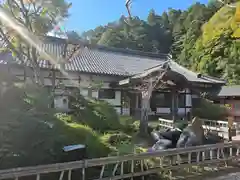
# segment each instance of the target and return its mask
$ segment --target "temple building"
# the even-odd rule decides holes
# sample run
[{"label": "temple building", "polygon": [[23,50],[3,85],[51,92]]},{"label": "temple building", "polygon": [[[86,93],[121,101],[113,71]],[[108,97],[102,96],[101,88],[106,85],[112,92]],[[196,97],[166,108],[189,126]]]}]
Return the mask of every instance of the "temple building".
[{"label": "temple building", "polygon": [[[150,100],[150,106],[149,115],[168,115],[172,113],[173,109],[173,103],[177,112],[178,116],[184,116],[191,111],[192,105],[192,99],[196,93],[210,89],[217,89],[226,84],[225,81],[221,79],[208,76],[193,72],[178,64],[168,54],[160,54],[148,53],[126,49],[111,48],[102,46],[85,44],[80,44],[78,53],[67,61],[61,64],[56,63],[52,65],[49,60],[45,58],[41,58],[38,63],[44,80],[44,87],[51,89],[55,85],[63,84],[65,89],[77,89],[82,95],[87,96],[91,95],[92,97],[108,101],[113,106],[119,114],[128,115],[136,114],[141,108],[141,96],[140,92],[130,86],[125,86],[125,81],[129,78],[146,72],[154,68],[167,63],[172,72],[179,74],[187,80],[188,85],[179,91],[175,97],[175,103],[173,100],[172,91],[167,88],[159,90],[153,90]],[[28,59],[23,62],[12,56],[11,53],[0,53],[0,66],[1,70],[6,70],[18,78],[23,81],[27,81],[32,74],[23,66],[30,66]],[[55,58],[62,56],[63,46],[66,40],[53,37],[45,37],[42,45],[45,51],[54,55]],[[62,89],[55,88],[55,92],[54,107],[61,111],[69,111],[69,99]],[[68,76],[63,75],[60,71],[61,65]],[[174,82],[175,75],[169,78]],[[123,86],[117,86],[121,81]],[[97,84],[99,88],[92,88]]]}]

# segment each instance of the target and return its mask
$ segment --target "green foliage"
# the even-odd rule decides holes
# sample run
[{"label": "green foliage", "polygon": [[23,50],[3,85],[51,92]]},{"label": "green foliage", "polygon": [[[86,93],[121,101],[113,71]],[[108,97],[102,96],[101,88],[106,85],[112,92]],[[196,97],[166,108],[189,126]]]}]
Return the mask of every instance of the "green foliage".
[{"label": "green foliage", "polygon": [[1,152],[2,160],[0,166],[2,168],[6,168],[22,166],[26,166],[61,162],[64,154],[63,153],[62,148],[67,145],[78,144],[85,144],[87,147],[87,156],[90,158],[102,156],[106,156],[110,151],[107,145],[101,142],[99,138],[100,135],[92,130],[91,128],[80,124],[62,122],[55,118],[48,115],[42,116],[38,116],[36,117],[30,116],[19,117],[13,121],[11,118],[11,123],[5,124],[1,123],[1,131],[3,135],[0,140],[1,142]]},{"label": "green foliage", "polygon": [[[74,115],[73,115],[76,122],[87,125],[91,127],[95,130],[101,131],[102,132],[110,130],[117,130],[121,129],[121,125],[119,119],[119,117],[114,107],[105,101],[97,100],[91,100],[87,101],[80,95],[76,95],[80,97],[73,99],[72,102],[72,106],[74,110]],[[79,108],[79,107],[83,107],[84,108]]]},{"label": "green foliage", "polygon": [[180,121],[176,121],[174,125],[175,127],[181,129],[181,130],[185,129],[188,125],[188,122],[187,122],[183,120],[178,120]]},{"label": "green foliage", "polygon": [[[151,52],[164,53],[171,53],[174,60],[192,70],[217,77],[225,78],[229,84],[236,84],[240,83],[240,69],[239,65],[240,53],[240,45],[239,41],[240,33],[239,23],[236,23],[235,12],[236,8],[230,8],[217,0],[213,0],[206,5],[198,3],[195,3],[186,10],[182,11],[183,10],[170,9],[161,15],[157,14],[154,10],[150,11],[146,22],[136,17],[126,23],[126,19],[122,17],[117,21],[104,26],[100,26],[93,30],[84,33],[83,39],[84,38],[88,37],[93,44],[100,44],[108,46],[118,47]],[[223,3],[231,3],[238,2],[234,0],[228,1],[228,0]]]},{"label": "green foliage", "polygon": [[139,131],[139,128],[140,124],[139,120],[135,120],[133,117],[129,116],[120,116],[120,123],[122,126],[123,131],[128,134],[133,134]]},{"label": "green foliage", "polygon": [[227,109],[224,107],[217,104],[213,104],[213,103],[207,100],[203,99],[202,98],[198,107],[193,109],[193,116],[197,116],[197,117],[206,119],[215,120],[226,120],[227,114]]},{"label": "green foliage", "polygon": [[[87,156],[90,158],[106,156],[111,152],[111,148],[109,144],[104,143],[101,139],[102,134],[94,130],[89,126],[77,122],[68,115],[60,114],[55,114],[54,110],[49,109],[48,107],[51,97],[44,88],[42,89],[33,85],[19,84],[12,83],[8,76],[2,74],[2,71],[1,82],[0,90],[1,94],[0,99],[0,159],[1,157],[0,168],[8,168],[12,167],[36,165],[50,163],[61,162],[63,155],[62,148],[67,145],[78,144],[85,144],[87,147]],[[97,121],[101,121],[100,117]]]},{"label": "green foliage", "polygon": [[131,144],[132,137],[124,133],[120,132],[108,132],[110,133],[106,133],[101,137],[103,141],[104,142],[113,146],[117,146],[121,144]]},{"label": "green foliage", "polygon": [[33,69],[29,68],[29,70],[33,71],[33,76],[28,76],[32,78],[32,81],[38,84],[43,85],[43,78],[37,63],[39,59],[44,55],[38,55],[44,53],[35,47],[41,44],[40,40],[40,36],[45,36],[54,29],[57,24],[65,19],[68,15],[68,10],[71,4],[63,0],[51,0],[47,1],[31,0],[24,1],[14,0],[8,0],[6,1],[1,1],[0,4],[3,13],[6,13],[6,18],[0,18],[0,38],[3,40],[6,47],[5,51],[11,52],[14,58],[18,58],[20,61],[24,62],[28,61]]}]

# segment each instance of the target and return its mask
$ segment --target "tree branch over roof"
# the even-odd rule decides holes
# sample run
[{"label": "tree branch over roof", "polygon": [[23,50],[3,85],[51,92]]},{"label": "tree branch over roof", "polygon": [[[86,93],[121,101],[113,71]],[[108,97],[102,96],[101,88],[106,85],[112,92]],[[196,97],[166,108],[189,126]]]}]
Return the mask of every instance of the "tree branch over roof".
[{"label": "tree branch over roof", "polygon": [[[79,49],[79,42],[74,42],[66,40],[64,44],[67,48],[63,48],[63,51],[68,51],[62,53],[63,57],[60,58],[65,60],[55,61],[59,58],[53,58],[49,56],[53,56],[44,50],[41,46],[44,42],[41,42],[39,37],[48,35],[47,34],[58,24],[59,20],[68,17],[68,8],[72,5],[63,1],[55,0],[47,0],[49,1],[41,0],[5,0],[0,3],[0,38],[6,46],[5,45],[6,50],[12,52],[12,55],[22,62],[28,62],[33,69],[35,75],[36,81],[40,81],[39,77],[40,73],[39,64],[38,66],[39,60],[42,58],[41,53],[44,57],[48,56],[48,60],[52,59],[53,60],[52,64],[57,64],[57,62],[65,62],[73,56]],[[70,52],[67,46],[71,43],[71,48]]]},{"label": "tree branch over roof", "polygon": [[125,6],[126,6],[128,13],[128,14],[131,19],[131,15],[130,6],[132,2],[132,0],[126,0]]}]

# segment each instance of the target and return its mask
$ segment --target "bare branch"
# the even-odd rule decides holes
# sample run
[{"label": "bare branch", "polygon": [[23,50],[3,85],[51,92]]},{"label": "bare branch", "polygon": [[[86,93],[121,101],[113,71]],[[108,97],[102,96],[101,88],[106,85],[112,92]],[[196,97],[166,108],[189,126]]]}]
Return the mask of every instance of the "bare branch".
[{"label": "bare branch", "polygon": [[131,17],[130,4],[131,6],[132,0],[126,0],[125,6],[126,6],[129,16],[130,17]]},{"label": "bare branch", "polygon": [[16,49],[12,43],[10,42],[8,38],[5,34],[1,28],[0,29],[0,34],[5,43],[6,43],[8,48],[15,53],[21,62],[25,62],[23,60],[22,54],[18,51]]},{"label": "bare branch", "polygon": [[13,9],[14,7],[15,6],[11,5],[14,1],[15,3],[13,4],[18,6],[16,2],[13,0],[7,0],[7,3],[12,16],[14,18],[20,23],[24,23],[21,18],[18,18],[15,14]]}]

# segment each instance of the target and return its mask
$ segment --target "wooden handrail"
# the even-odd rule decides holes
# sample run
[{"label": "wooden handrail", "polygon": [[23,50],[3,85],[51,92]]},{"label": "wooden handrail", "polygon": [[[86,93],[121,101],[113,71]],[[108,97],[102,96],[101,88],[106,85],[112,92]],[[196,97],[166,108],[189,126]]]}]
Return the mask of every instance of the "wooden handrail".
[{"label": "wooden handrail", "polygon": [[[200,119],[203,121],[203,125],[202,126],[205,131],[214,131],[218,133],[218,135],[222,136],[224,138],[228,138],[228,122],[226,121],[220,121],[204,119]],[[172,128],[174,125],[173,120],[163,119],[164,118],[159,118],[159,126],[163,128]],[[235,121],[233,124],[233,128],[235,128],[236,130],[237,124]]]},{"label": "wooden handrail", "polygon": [[[145,170],[141,168],[141,172],[134,172],[134,165],[134,161],[141,161],[141,167],[145,164],[145,160],[154,158],[158,158],[162,159],[167,158],[171,158],[175,157],[177,160],[169,165],[163,164],[157,167],[159,172],[159,168],[165,168],[172,169],[176,168],[176,164],[178,168],[181,166],[193,165],[195,163],[208,163],[220,161],[224,161],[235,158],[239,156],[239,152],[240,142],[227,142],[229,143],[224,143],[209,145],[198,146],[185,148],[172,149],[161,151],[149,152],[137,154],[132,154],[121,156],[108,157],[92,159],[88,159],[74,162],[61,163],[48,165],[44,165],[32,167],[15,168],[15,169],[0,170],[0,179],[17,179],[21,177],[36,175],[40,180],[40,175],[49,173],[58,172],[62,174],[67,171],[71,171],[75,169],[82,169],[83,178],[86,167],[87,168],[102,166],[101,176],[99,179],[104,179],[103,176],[104,170],[106,165],[115,164],[115,168],[113,175],[110,179],[122,179],[122,177],[135,177],[141,175],[152,174],[150,173],[157,170],[149,169]],[[131,162],[132,170],[133,172],[124,174],[122,167],[125,162]],[[116,170],[119,164],[121,165],[121,175],[115,175]],[[192,152],[197,154],[197,160],[194,162],[192,162],[191,156]],[[188,156],[186,160],[179,160],[179,156],[187,154]],[[227,156],[223,154],[224,149],[229,149],[229,152]],[[204,162],[208,153],[210,158]],[[238,149],[234,155],[233,148]],[[216,156],[212,155],[217,152]],[[165,162],[169,163],[169,160]]]},{"label": "wooden handrail", "polygon": [[[214,130],[221,132],[226,132],[227,134],[228,130],[228,122],[226,121],[215,121],[213,120],[201,119],[203,122],[203,128],[209,130],[207,129]],[[169,120],[161,118],[159,118],[160,123],[160,127],[161,126],[165,128],[172,128],[174,124],[173,121],[174,120]],[[237,123],[235,122],[233,123],[234,129],[237,125]],[[205,123],[208,122],[209,122],[209,124]],[[214,126],[211,126],[212,125]]]}]

